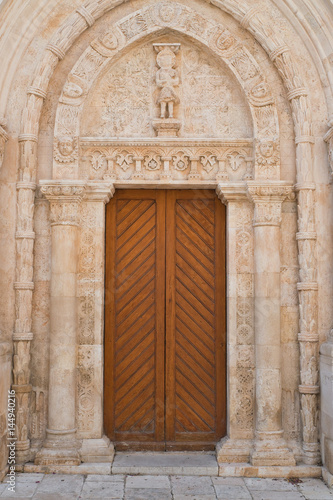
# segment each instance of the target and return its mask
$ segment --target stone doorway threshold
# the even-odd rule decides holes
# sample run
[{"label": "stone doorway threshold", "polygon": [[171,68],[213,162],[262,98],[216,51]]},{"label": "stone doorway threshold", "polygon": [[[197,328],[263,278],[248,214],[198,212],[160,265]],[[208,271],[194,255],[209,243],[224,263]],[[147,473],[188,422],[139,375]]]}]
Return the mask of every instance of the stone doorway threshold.
[{"label": "stone doorway threshold", "polygon": [[78,466],[60,465],[37,465],[30,463],[17,467],[17,472],[43,473],[78,474],[127,475],[177,475],[239,477],[284,478],[293,477],[321,477],[323,472],[320,466],[303,465],[293,466],[255,466],[245,463],[225,463],[218,465],[215,452],[116,452],[112,463],[82,463]]},{"label": "stone doorway threshold", "polygon": [[112,474],[138,474],[161,475],[181,475],[204,476],[218,476],[218,465],[215,452],[122,452],[116,452],[112,467]]}]

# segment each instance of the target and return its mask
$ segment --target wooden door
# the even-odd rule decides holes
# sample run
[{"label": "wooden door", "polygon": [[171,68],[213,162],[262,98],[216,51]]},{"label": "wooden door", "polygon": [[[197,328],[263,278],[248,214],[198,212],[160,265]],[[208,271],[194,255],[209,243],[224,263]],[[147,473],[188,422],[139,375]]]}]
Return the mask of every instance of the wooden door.
[{"label": "wooden door", "polygon": [[225,433],[226,418],[225,361],[225,209],[213,191],[207,190],[118,190],[107,207],[106,229],[105,364],[104,416],[106,433],[119,449],[213,449],[215,444]]}]

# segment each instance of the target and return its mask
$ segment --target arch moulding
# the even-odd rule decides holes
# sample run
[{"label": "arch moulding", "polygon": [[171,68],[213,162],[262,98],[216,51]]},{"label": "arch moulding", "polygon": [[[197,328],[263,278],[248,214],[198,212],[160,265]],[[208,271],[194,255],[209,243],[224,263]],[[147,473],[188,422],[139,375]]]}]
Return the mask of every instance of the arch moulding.
[{"label": "arch moulding", "polygon": [[[230,31],[195,11],[175,2],[162,2],[144,8],[117,22],[112,29],[92,42],[70,72],[58,103],[55,131],[53,179],[41,181],[37,192],[50,200],[53,253],[57,233],[67,234],[68,239],[79,237],[81,254],[91,250],[83,247],[91,234],[100,241],[97,252],[101,252],[104,232],[104,203],[110,199],[115,187],[151,185],[170,186],[214,187],[222,200],[229,205],[229,230],[238,213],[243,213],[242,231],[256,242],[269,233],[275,243],[277,262],[279,268],[279,232],[283,200],[293,201],[293,187],[280,179],[279,128],[274,98],[260,66],[246,48]],[[109,62],[132,45],[165,34],[171,37],[183,36],[206,47],[229,68],[243,90],[252,116],[254,132],[253,138],[239,138],[232,141],[202,141],[195,145],[190,141],[186,144],[189,167],[186,177],[173,178],[168,158],[173,158],[180,140],[158,139],[164,148],[159,156],[161,175],[150,181],[145,176],[144,164],[146,155],[138,153],[143,141],[120,142],[112,138],[80,137],[80,117],[94,80],[87,75],[86,81],[79,71],[89,59],[90,70],[97,79]],[[313,157],[314,142],[308,93],[289,49],[267,22],[264,14],[242,2],[211,2],[231,15],[254,36],[267,53],[282,77],[292,109],[296,141],[298,214],[298,256],[300,269],[297,287],[299,299],[300,391],[302,423],[302,462],[315,466],[320,460],[318,438],[318,348],[316,263],[314,259],[316,242],[314,206]],[[18,193],[17,256],[25,249],[26,261],[17,260],[16,315],[14,338],[14,386],[17,390],[20,419],[18,423],[18,459],[24,464],[30,457],[30,443],[27,432],[29,413],[29,350],[33,336],[31,325],[33,283],[34,207],[37,173],[37,151],[39,120],[48,85],[56,66],[80,34],[93,25],[98,18],[122,2],[90,2],[73,13],[50,41],[28,92],[27,103],[22,115]],[[295,466],[297,453],[289,450],[282,436],[282,423],[272,423],[270,428],[260,427],[260,405],[269,392],[278,395],[271,401],[277,412],[281,410],[280,360],[274,368],[278,374],[276,388],[254,347],[262,328],[258,316],[260,285],[254,286],[258,270],[257,262],[267,257],[254,242],[254,261],[250,242],[246,264],[241,277],[243,289],[239,294],[234,289],[235,307],[240,308],[239,299],[246,308],[251,302],[252,346],[243,357],[251,364],[243,366],[252,398],[249,412],[244,418],[245,426],[237,428],[234,422],[241,417],[229,407],[229,438],[222,443],[218,452],[220,462],[250,462],[256,466]],[[79,398],[79,409],[72,408],[66,428],[61,431],[49,418],[47,439],[41,452],[37,454],[36,465],[77,464],[82,457],[86,460],[95,454],[96,439],[103,440],[101,400],[92,402],[99,411],[96,427],[78,433],[84,444],[80,459],[75,422],[87,418]],[[98,342],[94,337],[94,349],[79,345],[79,371],[87,375],[97,358],[102,359],[102,299],[103,279],[101,268],[92,270],[99,285],[92,290],[94,304],[99,304]],[[133,163],[131,177],[121,178],[115,166],[120,148],[131,148]],[[73,261],[67,263],[77,277],[78,290],[82,288],[81,303],[91,299],[91,290],[84,290],[86,279],[79,260],[78,269]],[[235,150],[245,166],[241,177],[230,178],[226,165]],[[239,400],[239,409],[248,407],[245,395],[236,391],[241,381],[229,381],[229,401]],[[205,175],[201,159],[207,150],[217,166],[211,175]],[[175,17],[160,16],[161,6],[167,6],[183,17],[183,24],[175,26]],[[66,347],[72,353],[72,396],[75,401],[75,341]],[[244,350],[245,343],[229,353],[229,363],[233,364]],[[261,145],[271,143],[270,163],[262,159]],[[61,154],[62,136],[70,137],[70,153]],[[112,447],[104,440],[104,456],[113,459]],[[257,392],[257,416],[254,422],[254,386]],[[157,140],[151,137],[145,147],[151,149]],[[69,126],[63,127],[64,115],[71,116]],[[75,325],[76,310],[73,305],[71,322]],[[56,388],[57,372],[49,376]],[[318,474],[317,468],[309,469],[311,474]],[[67,455],[61,442],[67,442]],[[72,289],[73,302],[77,289]],[[48,405],[56,406],[56,399]]]}]

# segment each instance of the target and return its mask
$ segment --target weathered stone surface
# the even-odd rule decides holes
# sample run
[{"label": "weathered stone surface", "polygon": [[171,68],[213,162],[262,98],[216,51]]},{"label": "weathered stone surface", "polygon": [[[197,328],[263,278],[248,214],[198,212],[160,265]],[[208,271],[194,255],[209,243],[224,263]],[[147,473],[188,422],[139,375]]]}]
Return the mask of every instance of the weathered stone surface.
[{"label": "weathered stone surface", "polygon": [[[328,0],[312,0],[288,11],[288,3],[261,0],[252,8],[249,1],[161,1],[115,2],[79,2],[42,0],[28,4],[3,2],[0,8],[0,57],[3,69],[0,76],[0,239],[1,243],[0,330],[0,478],[6,474],[7,392],[11,379],[17,394],[17,463],[34,461],[42,467],[70,467],[83,461],[113,461],[113,447],[107,443],[100,454],[94,446],[103,439],[104,206],[116,188],[135,187],[213,188],[228,206],[227,251],[228,435],[217,447],[220,472],[226,473],[231,462],[234,471],[262,475],[291,473],[296,463],[306,463],[303,474],[317,474],[316,464],[323,458],[328,476],[333,473],[332,374],[332,339],[327,339],[333,323],[332,235],[333,219],[331,188],[333,141],[331,60],[333,49],[329,35],[333,21]],[[321,390],[321,436],[319,432],[318,394]],[[296,188],[283,193],[277,187],[285,183]],[[39,187],[43,179],[49,186],[47,192]],[[74,193],[70,181],[84,191]],[[76,194],[80,199],[80,207],[70,198]],[[321,381],[319,377],[319,346],[321,350]],[[72,439],[59,438],[58,430]],[[54,191],[55,179],[62,195]]]}]

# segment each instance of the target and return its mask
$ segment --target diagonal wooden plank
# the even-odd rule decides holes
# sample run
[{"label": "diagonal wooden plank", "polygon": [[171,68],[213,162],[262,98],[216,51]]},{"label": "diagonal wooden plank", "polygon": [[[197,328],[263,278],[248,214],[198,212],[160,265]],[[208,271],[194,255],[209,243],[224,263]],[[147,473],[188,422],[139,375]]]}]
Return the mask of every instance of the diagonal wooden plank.
[{"label": "diagonal wooden plank", "polygon": [[124,234],[133,227],[140,226],[142,220],[147,218],[147,213],[153,214],[156,208],[153,200],[142,200],[136,208],[126,215],[121,221],[117,220],[117,234],[118,246],[122,246],[121,245],[122,238]]},{"label": "diagonal wooden plank", "polygon": [[131,401],[141,397],[141,393],[145,390],[147,386],[153,383],[155,375],[154,370],[149,370],[140,374],[140,380],[135,384],[130,386],[126,386],[126,391],[124,385],[122,391],[118,391],[117,394],[116,400],[117,414],[119,414],[129,405]]},{"label": "diagonal wooden plank", "polygon": [[147,237],[151,238],[156,236],[156,226],[155,219],[156,218],[152,217],[146,221],[144,225],[140,229],[140,233],[138,233],[137,238],[130,238],[121,248],[117,248],[116,255],[116,262],[118,263],[123,259],[128,257],[131,260],[130,252],[134,250],[139,251],[139,249],[146,246]]},{"label": "diagonal wooden plank", "polygon": [[116,283],[117,289],[121,285],[123,281],[128,279],[128,277],[135,273],[135,272],[150,256],[155,254],[156,246],[155,241],[152,241],[139,255],[130,262],[126,262],[119,272],[117,268]]},{"label": "diagonal wooden plank", "polygon": [[150,361],[154,354],[154,336],[148,336],[142,343],[138,352],[135,352],[133,359],[130,357],[125,358],[119,365],[115,367],[115,371],[117,379],[117,385],[118,391],[124,383],[126,383],[135,372],[136,370],[139,371],[147,363],[152,369],[153,365]]},{"label": "diagonal wooden plank", "polygon": [[209,300],[213,301],[215,298],[214,288],[212,286],[212,280],[208,282],[204,280],[207,279],[207,274],[205,273],[205,277],[202,277],[199,273],[197,267],[193,267],[182,258],[180,254],[177,254],[175,258],[176,262],[176,267],[182,271],[182,273],[192,280],[194,279],[196,280],[196,284],[209,299]]},{"label": "diagonal wooden plank", "polygon": [[126,348],[130,343],[132,339],[135,343],[135,337],[142,338],[148,333],[155,329],[155,305],[152,305],[145,313],[142,317],[141,316],[132,328],[133,329],[123,331],[122,334],[118,334],[118,336],[115,340],[115,347],[121,360],[123,349],[126,353]]},{"label": "diagonal wooden plank", "polygon": [[146,337],[150,335],[155,334],[155,318],[152,316],[148,321],[145,328],[140,328],[140,331],[130,332],[129,336],[123,341],[121,349],[118,342],[117,347],[117,351],[116,356],[117,362],[121,362],[125,358],[130,355],[132,351],[140,348],[140,345]]},{"label": "diagonal wooden plank", "polygon": [[204,415],[208,414],[212,419],[212,421],[215,421],[215,401],[210,399],[203,391],[202,392],[198,386],[191,380],[182,372],[178,366],[176,369],[176,380],[178,384],[181,384],[184,389],[190,394],[192,398],[196,400],[201,407]]},{"label": "diagonal wooden plank", "polygon": [[183,349],[177,349],[176,358],[176,370],[180,370],[185,376],[190,378],[197,388],[211,401],[215,401],[215,385],[214,381],[215,371],[214,367],[213,367],[210,378],[206,372],[203,378],[200,373],[203,372],[203,368],[201,366],[200,359],[194,358],[190,358],[187,353],[183,354]]},{"label": "diagonal wooden plank", "polygon": [[207,245],[205,241],[201,238],[199,234],[195,233],[192,229],[184,220],[179,217],[177,217],[176,237],[178,241],[180,241],[184,244],[189,248],[193,248],[195,253],[199,252],[207,259],[213,264],[214,262],[214,249]]},{"label": "diagonal wooden plank", "polygon": [[[182,200],[178,200],[178,204],[195,219],[198,224],[212,237],[214,237],[215,226],[214,223],[214,211],[211,215],[208,219],[197,206],[195,203],[195,200],[188,200],[186,201]],[[212,206],[215,203],[212,201]]]},{"label": "diagonal wooden plank", "polygon": [[[144,366],[147,371],[149,367],[151,370],[154,366],[154,346],[152,341],[149,346],[145,348],[138,357],[136,357],[135,361],[130,363],[127,368],[119,375],[116,369],[116,387],[117,391],[120,390],[123,385],[128,383],[129,380],[134,376],[135,372],[139,372]],[[133,381],[129,382],[133,384]]]},{"label": "diagonal wooden plank", "polygon": [[203,307],[205,307],[210,313],[215,314],[215,302],[213,296],[213,300],[205,294],[199,284],[201,284],[201,281],[197,273],[196,273],[194,269],[190,278],[179,266],[176,266],[176,276],[178,281],[198,300],[202,303]]},{"label": "diagonal wooden plank", "polygon": [[141,291],[149,282],[154,281],[155,283],[155,269],[153,265],[150,269],[136,280],[131,280],[132,285],[128,292],[120,297],[116,299],[116,309],[120,311],[134,300],[137,299],[138,294],[142,292]]},{"label": "diagonal wooden plank", "polygon": [[176,278],[176,292],[180,294],[181,296],[186,297],[186,300],[191,302],[191,307],[214,329],[214,322],[215,318],[213,313],[206,307],[202,303],[194,294],[192,290],[184,286],[182,282],[178,279],[178,275]]},{"label": "diagonal wooden plank", "polygon": [[[154,290],[138,304],[135,306],[135,311],[131,314],[125,319],[121,323],[117,324],[117,332],[118,336],[123,334],[127,330],[131,328],[135,325],[139,318],[144,317],[150,307],[155,304],[155,294]],[[148,316],[145,317],[148,319]]]},{"label": "diagonal wooden plank", "polygon": [[[140,315],[147,302],[148,298],[155,292],[155,280],[153,279],[145,284],[143,288],[137,285],[138,292],[137,296],[129,303],[123,307],[119,308],[117,303],[116,316],[116,325],[119,326],[124,321],[134,316],[136,317],[140,317]],[[151,300],[155,300],[154,295]]]},{"label": "diagonal wooden plank", "polygon": [[185,403],[183,397],[182,393],[182,389],[180,385],[177,385],[176,398],[176,412],[178,407],[196,426],[201,432],[213,431],[213,427],[208,424],[203,420],[202,416],[197,414],[193,407]]},{"label": "diagonal wooden plank", "polygon": [[179,218],[189,227],[191,231],[201,239],[203,243],[207,246],[212,250],[214,250],[214,234],[213,227],[210,227],[208,223],[201,225],[196,219],[194,215],[193,207],[189,206],[185,207],[181,204],[177,204],[177,215],[176,222],[178,227]]},{"label": "diagonal wooden plank", "polygon": [[177,428],[175,429],[179,432],[193,432],[200,431],[200,430],[192,421],[189,417],[189,415],[184,413],[178,406],[176,409],[176,426],[177,424],[182,427],[181,428]]},{"label": "diagonal wooden plank", "polygon": [[208,412],[203,408],[201,403],[194,396],[182,383],[182,381],[177,378],[176,391],[177,397],[178,395],[177,401],[178,405],[181,399],[185,407],[192,410],[211,430],[214,430],[215,422],[215,418]]},{"label": "diagonal wooden plank", "polygon": [[190,342],[182,336],[177,335],[176,350],[178,356],[182,358],[183,362],[185,362],[189,365],[194,366],[198,376],[199,376],[208,387],[214,388],[214,379],[215,373],[213,365],[208,364],[206,360],[198,353]]},{"label": "diagonal wooden plank", "polygon": [[188,316],[192,318],[197,325],[201,331],[209,336],[213,339],[214,337],[214,329],[210,323],[192,306],[190,301],[190,297],[185,297],[176,289],[176,301],[177,305],[185,311]]},{"label": "diagonal wooden plank", "polygon": [[130,429],[131,432],[136,431],[143,432],[143,433],[147,432],[150,433],[154,431],[155,415],[154,408],[149,408],[146,413],[133,424]]},{"label": "diagonal wooden plank", "polygon": [[190,266],[194,267],[200,276],[208,282],[212,282],[214,275],[214,265],[212,261],[206,258],[204,254],[200,249],[194,248],[187,236],[183,234],[179,231],[177,232],[176,249],[176,255],[180,255]]},{"label": "diagonal wooden plank", "polygon": [[116,427],[118,431],[130,430],[133,425],[146,413],[148,409],[152,409],[154,406],[154,384],[150,384],[141,395],[142,396],[134,401],[130,401],[130,405],[120,414],[115,416]]},{"label": "diagonal wooden plank", "polygon": [[155,253],[153,253],[140,265],[142,266],[137,269],[130,275],[123,277],[123,281],[117,284],[116,289],[117,302],[121,301],[130,291],[134,284],[144,277],[149,270],[153,269],[155,274]]},{"label": "diagonal wooden plank", "polygon": [[119,224],[125,218],[133,211],[136,209],[141,202],[141,200],[135,200],[127,199],[125,200],[117,200],[117,214],[116,218],[117,218],[116,222]]},{"label": "diagonal wooden plank", "polygon": [[127,229],[123,231],[121,235],[118,235],[117,240],[117,249],[120,249],[125,243],[138,234],[150,218],[154,218],[156,214],[156,207],[152,204],[146,211],[142,213],[140,217],[135,220],[135,223],[131,224]]},{"label": "diagonal wooden plank", "polygon": [[200,331],[196,331],[196,326],[182,310],[177,309],[175,320],[175,329],[181,333],[183,337],[187,339],[191,344],[209,364],[213,365],[215,360],[215,355],[214,348],[215,344],[214,340],[206,336],[204,339]]}]

